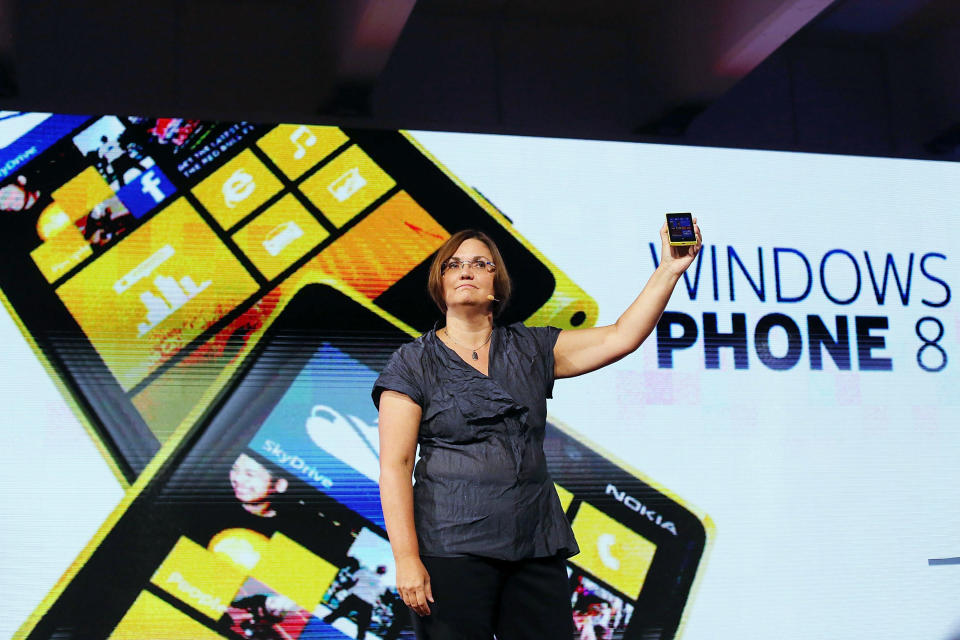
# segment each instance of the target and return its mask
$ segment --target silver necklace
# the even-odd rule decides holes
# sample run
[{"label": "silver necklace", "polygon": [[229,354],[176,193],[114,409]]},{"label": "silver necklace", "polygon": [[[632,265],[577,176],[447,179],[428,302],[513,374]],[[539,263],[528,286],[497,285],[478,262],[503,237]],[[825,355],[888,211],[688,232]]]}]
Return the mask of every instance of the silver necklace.
[{"label": "silver necklace", "polygon": [[475,348],[471,348],[467,346],[460,343],[456,340],[450,335],[445,326],[443,330],[446,336],[452,341],[459,346],[471,350],[473,360],[478,360],[479,358],[477,351],[485,346],[492,336],[492,329],[485,340],[480,345]]}]

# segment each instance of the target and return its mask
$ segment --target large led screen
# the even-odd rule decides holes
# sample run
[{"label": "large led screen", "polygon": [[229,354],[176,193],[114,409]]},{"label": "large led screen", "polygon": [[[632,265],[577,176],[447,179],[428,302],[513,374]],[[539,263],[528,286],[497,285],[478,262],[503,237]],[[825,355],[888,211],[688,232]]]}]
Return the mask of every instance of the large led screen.
[{"label": "large led screen", "polygon": [[[434,327],[438,318],[425,291],[428,260],[446,237],[463,228],[481,228],[497,241],[514,278],[515,294],[502,320],[571,330],[615,322],[658,265],[664,213],[691,211],[704,231],[704,248],[680,282],[654,331],[636,353],[597,372],[555,383],[544,446],[558,493],[582,550],[567,562],[576,638],[873,637],[955,638],[960,632],[960,572],[955,453],[960,447],[956,362],[960,321],[954,303],[960,167],[946,163],[548,139],[104,116],[87,117],[13,112],[0,119],[0,214],[6,222],[0,280],[4,303],[5,452],[2,481],[6,512],[17,514],[3,533],[4,591],[18,594],[4,630],[30,637],[142,637],[158,631],[180,637],[359,637],[412,637],[393,585],[393,564],[378,503],[376,415],[368,390],[393,348]],[[380,581],[369,621],[340,609],[361,576]]]}]

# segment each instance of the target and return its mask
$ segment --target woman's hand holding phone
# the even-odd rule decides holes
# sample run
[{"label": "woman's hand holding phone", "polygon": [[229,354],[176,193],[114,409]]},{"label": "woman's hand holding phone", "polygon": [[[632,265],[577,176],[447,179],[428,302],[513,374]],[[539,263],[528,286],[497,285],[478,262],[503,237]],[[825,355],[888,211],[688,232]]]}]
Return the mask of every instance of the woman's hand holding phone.
[{"label": "woman's hand holding phone", "polygon": [[702,235],[695,216],[692,220],[692,225],[696,241],[679,244],[671,237],[667,222],[663,224],[660,230],[661,244],[661,256],[660,265],[666,268],[669,272],[679,276],[688,268],[699,253],[702,246]]}]

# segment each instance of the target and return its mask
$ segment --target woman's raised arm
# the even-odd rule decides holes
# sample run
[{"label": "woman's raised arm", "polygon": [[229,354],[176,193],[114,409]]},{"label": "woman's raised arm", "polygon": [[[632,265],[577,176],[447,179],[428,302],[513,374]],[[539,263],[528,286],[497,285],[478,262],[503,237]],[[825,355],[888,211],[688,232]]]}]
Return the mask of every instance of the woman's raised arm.
[{"label": "woman's raised arm", "polygon": [[670,246],[666,223],[660,230],[661,242],[661,261],[639,295],[613,325],[583,329],[561,331],[554,348],[555,378],[572,377],[598,369],[620,359],[636,350],[654,329],[671,296],[677,282],[699,253],[702,243],[701,231],[694,217],[694,226],[698,242],[693,247],[674,247]]}]

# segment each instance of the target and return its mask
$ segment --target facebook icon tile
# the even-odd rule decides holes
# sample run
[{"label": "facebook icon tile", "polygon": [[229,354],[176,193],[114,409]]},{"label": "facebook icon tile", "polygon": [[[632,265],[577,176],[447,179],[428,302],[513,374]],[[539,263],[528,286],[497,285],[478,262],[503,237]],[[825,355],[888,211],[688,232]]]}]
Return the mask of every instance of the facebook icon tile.
[{"label": "facebook icon tile", "polygon": [[176,189],[173,185],[157,166],[153,166],[140,174],[137,178],[120,189],[116,194],[133,215],[138,218],[148,213],[174,193]]}]

